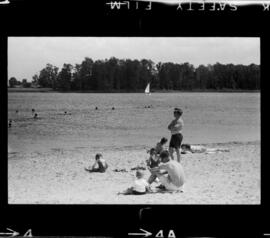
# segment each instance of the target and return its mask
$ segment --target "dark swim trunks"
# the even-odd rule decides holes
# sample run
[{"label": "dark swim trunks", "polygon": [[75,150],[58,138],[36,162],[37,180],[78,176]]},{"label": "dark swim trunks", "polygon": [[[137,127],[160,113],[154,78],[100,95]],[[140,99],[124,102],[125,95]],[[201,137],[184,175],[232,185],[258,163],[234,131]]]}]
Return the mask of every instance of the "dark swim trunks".
[{"label": "dark swim trunks", "polygon": [[183,136],[180,132],[179,134],[175,134],[171,136],[171,138],[170,142],[169,147],[174,148],[179,148],[181,147],[182,139],[183,141]]}]

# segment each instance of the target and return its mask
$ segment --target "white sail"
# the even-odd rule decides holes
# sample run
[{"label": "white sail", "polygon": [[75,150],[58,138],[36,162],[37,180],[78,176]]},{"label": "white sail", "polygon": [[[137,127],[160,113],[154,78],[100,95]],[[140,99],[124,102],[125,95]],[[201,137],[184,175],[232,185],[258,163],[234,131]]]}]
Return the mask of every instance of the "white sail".
[{"label": "white sail", "polygon": [[145,94],[151,95],[149,94],[151,94],[150,91],[150,83],[148,83],[146,89],[145,90]]}]

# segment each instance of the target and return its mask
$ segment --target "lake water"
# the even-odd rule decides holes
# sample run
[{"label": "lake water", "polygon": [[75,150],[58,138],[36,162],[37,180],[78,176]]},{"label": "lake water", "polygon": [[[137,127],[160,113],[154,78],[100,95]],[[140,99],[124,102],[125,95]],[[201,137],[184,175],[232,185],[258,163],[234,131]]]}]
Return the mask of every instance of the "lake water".
[{"label": "lake water", "polygon": [[[179,107],[183,109],[184,130],[183,131],[184,139],[183,143],[201,144],[231,142],[239,141],[243,142],[260,140],[260,93],[178,93],[154,93],[150,96],[139,93],[107,94],[67,93],[8,93],[8,118],[14,120],[12,127],[8,129],[8,140],[9,150],[16,151],[36,151],[60,148],[78,149],[82,147],[101,151],[118,149],[123,150],[131,148],[148,148],[154,145],[164,136],[170,139],[170,134],[166,127],[173,118],[173,107]],[[35,108],[40,118],[32,119],[32,108]],[[71,115],[64,115],[65,110]],[[144,108],[151,105],[151,108]],[[94,110],[97,105],[98,110]]]}]

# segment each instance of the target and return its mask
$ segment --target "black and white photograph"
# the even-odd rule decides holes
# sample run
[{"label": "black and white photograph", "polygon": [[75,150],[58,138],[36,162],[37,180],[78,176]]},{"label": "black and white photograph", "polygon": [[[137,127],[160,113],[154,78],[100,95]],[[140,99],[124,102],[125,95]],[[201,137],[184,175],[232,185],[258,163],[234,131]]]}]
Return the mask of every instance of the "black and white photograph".
[{"label": "black and white photograph", "polygon": [[8,37],[8,204],[260,204],[261,199],[260,146],[260,38],[254,37]]},{"label": "black and white photograph", "polygon": [[96,1],[84,0],[73,1],[63,0],[0,0],[0,44],[1,108],[0,211],[0,237],[148,237],[173,238],[196,237],[270,237],[270,231],[267,219],[269,207],[268,184],[269,168],[267,156],[268,115],[267,111],[269,71],[269,27],[270,1],[206,0],[100,0]]}]

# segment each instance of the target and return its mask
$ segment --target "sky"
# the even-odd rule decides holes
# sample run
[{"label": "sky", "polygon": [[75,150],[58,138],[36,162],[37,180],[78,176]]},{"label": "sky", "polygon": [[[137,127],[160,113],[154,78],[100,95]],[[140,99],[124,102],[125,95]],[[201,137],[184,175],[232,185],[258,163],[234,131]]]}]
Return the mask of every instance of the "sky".
[{"label": "sky", "polygon": [[108,59],[111,57],[115,57],[119,59],[151,59],[154,63],[163,62],[183,63],[188,62],[196,67],[200,65],[214,64],[217,62],[224,64],[239,64],[248,65],[252,63],[260,64],[260,38],[252,37],[8,37],[8,78],[13,77],[20,81],[25,78],[31,83],[34,74],[39,74],[39,71],[45,67],[47,62],[61,69],[64,63],[79,64],[87,57],[97,60]]}]

